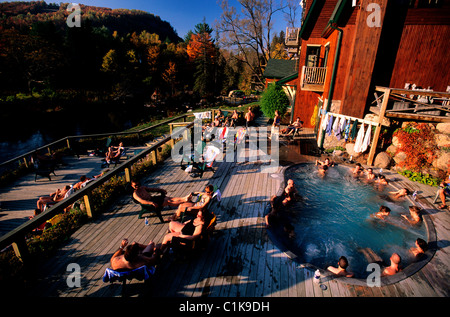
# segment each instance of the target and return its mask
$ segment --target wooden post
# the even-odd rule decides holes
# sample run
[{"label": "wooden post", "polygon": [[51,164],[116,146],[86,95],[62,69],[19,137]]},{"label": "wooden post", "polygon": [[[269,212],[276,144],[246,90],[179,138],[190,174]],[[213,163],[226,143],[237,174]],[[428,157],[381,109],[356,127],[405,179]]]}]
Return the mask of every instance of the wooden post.
[{"label": "wooden post", "polygon": [[16,255],[19,259],[20,261],[24,263],[26,262],[29,255],[29,251],[24,237],[21,239],[16,241],[12,243],[13,249]]},{"label": "wooden post", "polygon": [[157,163],[157,154],[155,149],[154,151],[153,151],[150,153],[152,162],[155,166]]},{"label": "wooden post", "polygon": [[127,183],[130,183],[131,181],[131,172],[130,167],[126,167],[124,171],[125,173],[125,179]]},{"label": "wooden post", "polygon": [[[170,131],[170,136],[172,136],[173,130],[173,124],[171,123],[169,123]],[[174,141],[172,137],[170,141],[169,142],[169,144],[173,147],[174,145]]]},{"label": "wooden post", "polygon": [[375,154],[380,133],[381,129],[381,124],[385,116],[385,114],[390,95],[391,89],[387,88],[382,90],[384,90],[384,93],[383,100],[379,114],[378,123],[376,127],[371,148],[370,149],[368,158],[367,163],[367,165],[372,166],[374,159]]},{"label": "wooden post", "polygon": [[87,214],[89,218],[92,218],[93,216],[92,210],[90,204],[89,197],[88,195],[84,195],[84,200],[86,211]]}]

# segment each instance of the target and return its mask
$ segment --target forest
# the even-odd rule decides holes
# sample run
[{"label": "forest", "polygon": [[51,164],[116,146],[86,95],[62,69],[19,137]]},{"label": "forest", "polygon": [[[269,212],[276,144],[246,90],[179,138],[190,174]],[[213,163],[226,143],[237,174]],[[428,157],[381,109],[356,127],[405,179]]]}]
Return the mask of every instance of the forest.
[{"label": "forest", "polygon": [[[116,107],[149,104],[155,104],[163,100],[167,106],[178,107],[183,104],[192,104],[202,100],[214,101],[215,97],[234,89],[240,89],[250,93],[252,73],[239,55],[230,50],[222,49],[212,35],[214,30],[204,22],[199,21],[183,40],[169,23],[150,13],[138,10],[114,9],[81,5],[81,27],[69,27],[67,21],[72,11],[67,10],[68,3],[58,4],[36,1],[32,2],[0,2],[0,104],[2,115],[26,112],[50,112],[77,106]],[[274,36],[274,46],[283,42],[284,36],[282,31],[279,37]]]}]

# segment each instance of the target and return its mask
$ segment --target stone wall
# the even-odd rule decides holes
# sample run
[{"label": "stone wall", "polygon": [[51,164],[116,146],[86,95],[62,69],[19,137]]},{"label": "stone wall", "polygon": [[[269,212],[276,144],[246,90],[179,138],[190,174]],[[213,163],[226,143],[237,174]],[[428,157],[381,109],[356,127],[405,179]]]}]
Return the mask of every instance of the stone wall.
[{"label": "stone wall", "polygon": [[[432,167],[420,172],[429,174],[434,177],[443,178],[450,172],[450,122],[448,123],[429,124],[434,131],[435,135],[434,141],[438,148],[438,158],[433,162]],[[367,159],[370,148],[363,153],[355,153],[353,150],[354,146],[354,142],[347,142],[342,138],[338,141],[333,132],[332,135],[325,134],[324,145],[324,149],[331,149],[338,146],[346,149],[343,151],[336,151],[335,154],[337,160],[342,159],[345,161],[352,156],[353,161],[363,164],[367,164]],[[373,167],[384,168],[384,169],[388,168],[395,171],[399,170],[398,163],[406,159],[408,153],[401,152],[397,153],[398,146],[399,146],[397,138],[394,137],[390,146],[384,151],[377,154],[374,160]],[[403,127],[409,122],[404,122],[402,126]]]}]

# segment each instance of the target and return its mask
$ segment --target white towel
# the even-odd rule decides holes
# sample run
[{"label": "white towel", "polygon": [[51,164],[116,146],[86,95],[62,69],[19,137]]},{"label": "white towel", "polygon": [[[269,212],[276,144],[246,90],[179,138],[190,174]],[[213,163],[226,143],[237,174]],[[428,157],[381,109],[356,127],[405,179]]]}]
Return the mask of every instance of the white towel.
[{"label": "white towel", "polygon": [[321,126],[322,130],[325,130],[328,124],[329,119],[329,115],[327,112],[322,121],[322,125]]},{"label": "white towel", "polygon": [[362,123],[355,142],[354,151],[357,153],[359,153],[363,151],[361,151],[364,138],[364,123]]},{"label": "white towel", "polygon": [[370,144],[371,138],[371,125],[368,125],[367,131],[366,131],[365,135],[364,140],[361,147],[361,152],[365,152]]},{"label": "white towel", "polygon": [[339,117],[336,117],[333,125],[333,130],[335,135],[337,135],[339,132],[340,126],[339,121],[340,123]]}]

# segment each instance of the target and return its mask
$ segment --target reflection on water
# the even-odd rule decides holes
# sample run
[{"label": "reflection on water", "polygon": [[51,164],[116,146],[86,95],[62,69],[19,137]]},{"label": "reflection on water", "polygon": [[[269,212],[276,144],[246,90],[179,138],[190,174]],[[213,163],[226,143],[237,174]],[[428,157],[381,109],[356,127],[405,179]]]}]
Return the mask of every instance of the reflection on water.
[{"label": "reflection on water", "polygon": [[149,116],[127,113],[126,110],[122,111],[85,111],[66,113],[47,113],[47,114],[10,118],[4,122],[0,122],[0,163],[20,155],[28,152],[35,148],[42,146],[67,136],[123,131],[144,120],[149,120]]}]

